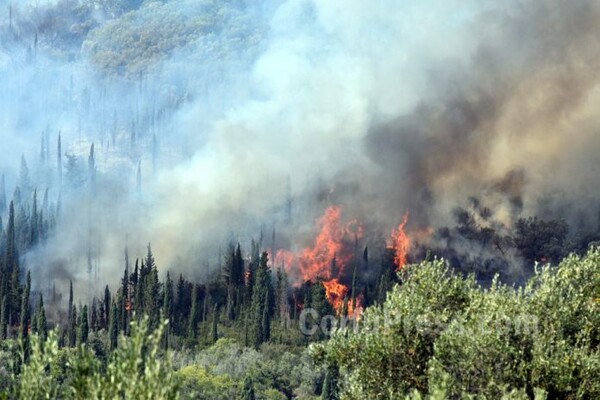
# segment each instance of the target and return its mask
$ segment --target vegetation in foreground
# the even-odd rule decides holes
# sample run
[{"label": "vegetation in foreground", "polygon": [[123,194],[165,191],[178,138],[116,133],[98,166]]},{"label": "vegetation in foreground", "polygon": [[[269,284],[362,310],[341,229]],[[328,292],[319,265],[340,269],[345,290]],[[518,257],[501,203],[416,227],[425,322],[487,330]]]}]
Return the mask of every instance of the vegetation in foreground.
[{"label": "vegetation in foreground", "polygon": [[400,273],[401,281],[389,293],[385,302],[366,309],[357,330],[349,329],[336,331],[329,340],[311,344],[306,351],[268,343],[257,349],[242,346],[236,340],[223,338],[203,350],[163,351],[166,321],[151,333],[147,317],[131,323],[130,337],[120,336],[117,347],[111,352],[108,336],[96,333],[75,348],[59,348],[57,332],[34,334],[18,341],[3,341],[1,382],[4,398],[47,398],[150,399],[198,398],[203,399],[322,399],[480,398],[591,399],[600,397],[600,351],[600,250],[596,249],[582,257],[569,256],[556,267],[542,266],[525,287],[516,289],[496,283],[489,289],[481,289],[472,278],[465,279],[450,273],[444,261],[438,260],[409,266]]}]

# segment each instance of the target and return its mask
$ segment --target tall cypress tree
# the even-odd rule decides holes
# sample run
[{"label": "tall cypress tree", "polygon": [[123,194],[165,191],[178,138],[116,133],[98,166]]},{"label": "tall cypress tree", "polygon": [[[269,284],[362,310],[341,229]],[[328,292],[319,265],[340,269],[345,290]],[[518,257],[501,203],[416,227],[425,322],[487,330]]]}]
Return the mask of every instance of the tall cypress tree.
[{"label": "tall cypress tree", "polygon": [[214,307],[213,312],[212,325],[211,334],[211,338],[213,343],[217,341],[218,339],[218,323],[219,313],[217,304],[215,304]]},{"label": "tall cypress tree", "polygon": [[173,314],[176,320],[174,326],[176,333],[181,336],[185,336],[187,327],[185,324],[186,317],[185,314],[186,306],[185,308],[186,298],[186,283],[184,279],[181,273],[176,287],[176,300],[174,309]]},{"label": "tall cypress tree", "polygon": [[271,321],[269,310],[269,296],[268,291],[265,295],[264,305],[265,304],[263,309],[262,322],[262,341],[265,342],[270,340],[271,332],[270,325]]},{"label": "tall cypress tree", "polygon": [[73,314],[73,287],[72,280],[70,281],[69,292],[68,307],[67,311],[68,315],[67,316],[67,320],[66,335],[68,339],[69,344],[70,343],[70,339],[72,335],[71,330],[73,325],[72,321],[74,317]]},{"label": "tall cypress tree", "polygon": [[8,316],[7,321],[9,326],[17,321],[19,316],[19,311],[21,307],[21,295],[20,274],[19,259],[16,236],[15,214],[13,201],[11,201],[9,208],[9,216],[6,234],[6,241],[4,259],[4,270],[2,276],[2,288],[3,294],[8,294]]},{"label": "tall cypress tree", "polygon": [[329,366],[326,372],[321,399],[324,400],[339,400],[339,370],[337,366]]},{"label": "tall cypress tree", "polygon": [[72,313],[71,324],[69,330],[69,335],[68,339],[69,345],[70,347],[74,347],[76,345],[77,333],[77,310],[74,304],[72,307]]},{"label": "tall cypress tree", "polygon": [[160,295],[160,283],[158,277],[158,272],[151,249],[150,244],[148,246],[148,252],[146,261],[143,298],[144,312],[148,315],[150,327],[154,330],[158,325],[160,314],[160,309],[163,300]]},{"label": "tall cypress tree", "polygon": [[110,319],[111,303],[111,294],[108,285],[105,286],[104,297],[104,311],[105,313],[104,318],[107,323],[109,323]]},{"label": "tall cypress tree", "polygon": [[26,279],[26,283],[25,288],[23,293],[22,306],[20,316],[21,316],[19,334],[19,338],[23,341],[24,345],[28,342],[29,331],[31,320],[30,308],[30,304],[29,300],[31,288],[31,276],[29,270]]},{"label": "tall cypress tree", "polygon": [[256,400],[253,382],[252,382],[251,378],[247,376],[244,381],[244,386],[242,395],[241,400]]},{"label": "tall cypress tree", "polygon": [[90,330],[93,332],[98,330],[99,328],[98,314],[97,301],[96,297],[93,297],[93,298],[90,311]]},{"label": "tall cypress tree", "polygon": [[198,298],[198,285],[194,285],[192,290],[191,307],[188,326],[188,337],[191,339],[197,339],[198,312],[197,306]]},{"label": "tall cypress tree", "polygon": [[0,321],[0,340],[2,340],[7,339],[8,335],[7,329],[8,327],[8,302],[7,297],[5,294],[2,298],[1,310]]},{"label": "tall cypress tree", "polygon": [[118,319],[118,309],[116,304],[113,304],[110,314],[109,333],[109,346],[110,350],[116,349],[118,345],[118,336],[119,332]]},{"label": "tall cypress tree", "polygon": [[268,254],[263,252],[260,259],[259,265],[256,272],[255,282],[252,293],[251,318],[253,322],[253,327],[252,332],[253,338],[252,343],[257,349],[261,343],[265,340],[265,324],[263,324],[265,309],[268,315],[270,306],[269,302],[270,296],[270,290],[271,282],[270,271],[268,267]]},{"label": "tall cypress tree", "polygon": [[42,295],[40,294],[39,298],[38,309],[36,314],[37,324],[38,333],[40,338],[45,341],[48,335],[47,322],[45,312],[44,304]]},{"label": "tall cypress tree", "polygon": [[86,344],[88,339],[89,330],[88,313],[88,306],[84,305],[81,312],[80,317],[78,333],[78,344]]},{"label": "tall cypress tree", "polygon": [[128,249],[126,246],[125,251],[125,268],[124,273],[121,284],[121,299],[120,310],[121,308],[120,324],[125,334],[128,334],[129,320],[130,301],[129,286],[129,262]]},{"label": "tall cypress tree", "polygon": [[35,189],[33,195],[32,206],[30,218],[29,222],[30,224],[30,247],[36,244],[38,240],[39,232],[39,227],[37,199],[37,189]]},{"label": "tall cypress tree", "polygon": [[167,326],[164,333],[164,348],[167,349],[169,345],[170,336],[173,324],[172,325],[173,313],[173,283],[170,277],[170,273],[168,272],[165,280],[163,297],[162,314],[162,318],[168,320]]}]

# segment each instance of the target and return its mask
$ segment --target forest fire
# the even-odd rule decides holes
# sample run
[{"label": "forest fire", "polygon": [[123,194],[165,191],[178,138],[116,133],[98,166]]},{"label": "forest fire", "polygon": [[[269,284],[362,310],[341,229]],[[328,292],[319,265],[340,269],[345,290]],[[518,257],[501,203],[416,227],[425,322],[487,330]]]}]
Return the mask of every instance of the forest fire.
[{"label": "forest fire", "polygon": [[347,296],[349,292],[349,288],[341,283],[339,281],[337,278],[330,279],[332,280],[322,282],[326,291],[327,297],[334,309],[338,312],[342,309],[344,305],[344,301],[347,300]]},{"label": "forest fire", "polygon": [[392,248],[395,252],[395,256],[394,260],[398,270],[402,269],[406,265],[408,252],[410,245],[410,240],[408,236],[405,231],[405,227],[408,221],[409,214],[410,213],[406,212],[403,217],[401,222],[398,227],[393,230],[388,244],[388,247]]},{"label": "forest fire", "polygon": [[[364,237],[364,230],[361,224],[355,220],[348,222],[342,221],[342,208],[338,206],[329,206],[318,221],[319,231],[312,245],[297,253],[286,250],[279,250],[275,257],[275,265],[283,265],[296,287],[307,281],[313,282],[321,280],[325,289],[327,298],[337,313],[345,313],[357,317],[361,315],[363,301],[360,294],[353,293],[351,282],[355,273],[355,268],[359,268],[360,262],[357,257],[357,241]],[[399,269],[406,264],[410,241],[404,229],[408,220],[407,212],[401,222],[388,241],[388,246],[394,249],[395,255],[395,263]],[[365,271],[357,271],[361,274]]]},{"label": "forest fire", "polygon": [[326,292],[327,298],[337,312],[340,312],[344,303],[351,291],[350,287],[340,280],[340,276],[351,276],[351,266],[354,255],[352,243],[363,237],[363,227],[355,220],[348,222],[342,222],[342,210],[340,206],[329,206],[318,221],[319,231],[312,246],[304,249],[298,255],[286,250],[278,250],[275,259],[275,265],[283,265],[295,284],[300,286],[301,282],[322,280]]}]

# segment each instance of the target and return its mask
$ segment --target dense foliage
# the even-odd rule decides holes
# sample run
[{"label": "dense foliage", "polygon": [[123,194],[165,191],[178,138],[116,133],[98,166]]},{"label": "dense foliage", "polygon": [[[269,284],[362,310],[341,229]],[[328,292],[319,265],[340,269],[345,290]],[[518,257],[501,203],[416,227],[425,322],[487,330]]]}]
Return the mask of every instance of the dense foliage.
[{"label": "dense foliage", "polygon": [[558,267],[542,266],[525,287],[517,289],[495,282],[491,288],[483,290],[471,279],[465,280],[449,273],[446,264],[440,260],[413,265],[402,272],[403,283],[392,290],[383,305],[366,309],[358,331],[339,331],[329,341],[312,349],[317,359],[340,368],[344,375],[342,399],[390,399],[429,393],[434,398],[462,398],[466,397],[489,398],[596,398],[600,397],[600,385],[597,378],[600,372],[600,314],[599,305],[600,285],[600,250],[594,249],[584,257],[570,256],[563,260]]}]

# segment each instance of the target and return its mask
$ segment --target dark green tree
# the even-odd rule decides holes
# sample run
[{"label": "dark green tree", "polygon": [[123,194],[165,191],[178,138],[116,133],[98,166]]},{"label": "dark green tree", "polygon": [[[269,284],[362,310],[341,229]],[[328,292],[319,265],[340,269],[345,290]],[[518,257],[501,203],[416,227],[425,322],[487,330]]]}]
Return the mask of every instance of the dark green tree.
[{"label": "dark green tree", "polygon": [[165,280],[163,297],[162,312],[162,318],[168,320],[168,324],[165,329],[164,336],[164,347],[166,350],[169,346],[170,335],[172,330],[173,322],[172,324],[173,316],[173,283],[170,277],[170,273],[168,272]]},{"label": "dark green tree", "polygon": [[20,321],[19,336],[20,340],[25,344],[28,343],[29,331],[30,326],[31,322],[31,317],[30,304],[29,300],[31,288],[31,278],[30,271],[27,272],[26,283],[23,293],[22,306],[20,315],[21,317]]},{"label": "dark green tree", "polygon": [[37,326],[37,331],[39,335],[42,340],[46,340],[48,333],[47,322],[44,305],[43,297],[40,293],[38,307],[36,314]]},{"label": "dark green tree", "polygon": [[105,286],[104,295],[104,314],[105,312],[104,319],[108,325],[110,320],[111,304],[111,294],[108,285]]},{"label": "dark green tree", "polygon": [[80,317],[78,331],[78,344],[86,344],[88,339],[89,331],[88,310],[88,306],[84,305],[81,312]]},{"label": "dark green tree", "polygon": [[8,316],[9,318],[8,311],[8,300],[6,295],[5,294],[2,298],[1,310],[0,321],[0,340],[7,339],[8,335]]},{"label": "dark green tree", "polygon": [[74,347],[76,344],[78,330],[77,332],[77,321],[78,323],[77,314],[77,310],[75,306],[73,304],[72,309],[72,313],[71,324],[70,324],[68,341],[70,347]]},{"label": "dark green tree", "polygon": [[191,339],[196,339],[198,336],[197,327],[198,329],[198,285],[194,285],[193,287],[191,299],[191,307],[188,324],[188,337]]},{"label": "dark green tree", "polygon": [[218,324],[219,314],[218,307],[215,303],[213,310],[212,325],[211,334],[211,338],[213,343],[217,341],[218,339]]},{"label": "dark green tree", "polygon": [[256,399],[255,394],[253,382],[251,378],[247,376],[244,381],[244,386],[243,390],[242,395],[239,400],[254,400]]},{"label": "dark green tree", "polygon": [[265,342],[269,341],[271,336],[271,319],[269,309],[269,296],[268,291],[265,295],[264,305],[265,304],[263,309],[262,320],[262,341]]},{"label": "dark green tree", "polygon": [[339,400],[339,371],[338,367],[334,366],[329,366],[327,369],[323,386],[321,400]]},{"label": "dark green tree", "polygon": [[116,305],[117,304],[113,304],[110,314],[109,333],[109,346],[110,350],[116,349],[118,345],[118,336],[119,332],[118,319],[118,309]]}]

